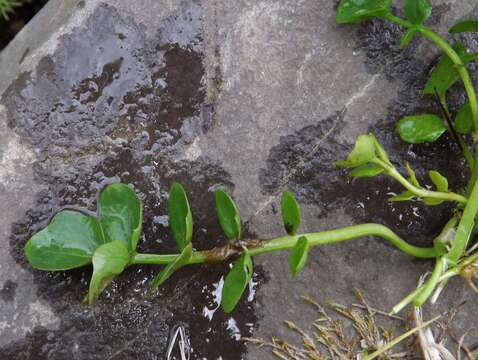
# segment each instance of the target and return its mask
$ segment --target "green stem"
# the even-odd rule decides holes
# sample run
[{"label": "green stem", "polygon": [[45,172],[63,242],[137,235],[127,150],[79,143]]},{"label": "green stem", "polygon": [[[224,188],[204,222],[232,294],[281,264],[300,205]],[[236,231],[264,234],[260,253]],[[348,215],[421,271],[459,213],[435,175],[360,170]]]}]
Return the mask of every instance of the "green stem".
[{"label": "green stem", "polygon": [[447,255],[447,259],[451,265],[455,265],[459,259],[464,253],[468,244],[469,239],[473,230],[475,223],[475,218],[478,211],[478,182],[474,183],[469,199],[465,207],[460,221],[458,225],[455,237],[453,241],[452,246],[450,251]]},{"label": "green stem", "polygon": [[413,300],[414,306],[422,306],[426,301],[432,294],[439,282],[441,277],[447,269],[447,261],[443,257],[439,257],[436,262],[435,267],[430,277],[424,285],[422,289]]},{"label": "green stem", "polygon": [[[441,255],[435,248],[424,248],[411,245],[402,239],[391,230],[383,225],[370,223],[352,226],[331,230],[313,233],[309,233],[292,236],[279,237],[271,240],[254,240],[242,242],[239,245],[247,247],[250,255],[254,256],[277,251],[287,250],[293,247],[296,243],[300,236],[304,236],[308,239],[310,246],[317,246],[331,244],[366,236],[377,236],[389,241],[397,248],[410,255],[419,258],[434,258]],[[194,252],[188,264],[195,264],[226,261],[231,257],[238,254],[242,251],[240,246],[226,245],[226,246],[210,250]],[[166,255],[152,254],[139,254],[135,254],[130,264],[148,264],[163,265],[168,264],[175,260],[179,254],[170,254]]]},{"label": "green stem", "polygon": [[478,102],[473,84],[470,76],[465,65],[460,57],[448,42],[435,32],[428,28],[423,26],[418,26],[404,19],[402,19],[391,14],[387,14],[384,18],[407,28],[415,28],[424,36],[433,42],[444,51],[446,55],[450,58],[455,65],[458,73],[461,78],[465,88],[470,104],[475,132],[475,141],[478,141]]},{"label": "green stem", "polygon": [[433,198],[448,201],[454,201],[465,204],[467,200],[464,196],[451,192],[446,193],[444,192],[431,191],[421,188],[416,187],[412,184],[405,178],[392,166],[377,158],[370,161],[380,166],[385,170],[387,174],[395,179],[407,189],[417,196],[421,198]]}]

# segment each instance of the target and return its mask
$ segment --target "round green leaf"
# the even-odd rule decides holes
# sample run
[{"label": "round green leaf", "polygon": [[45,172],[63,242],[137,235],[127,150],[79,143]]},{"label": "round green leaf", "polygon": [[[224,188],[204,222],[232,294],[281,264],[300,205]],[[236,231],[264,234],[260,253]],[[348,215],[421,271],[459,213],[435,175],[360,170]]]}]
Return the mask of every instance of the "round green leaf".
[{"label": "round green leaf", "polygon": [[436,115],[432,114],[424,114],[422,115],[408,116],[401,119],[397,125],[397,130],[400,136],[405,141],[414,144],[426,142],[434,142],[446,131],[446,127],[442,119]]},{"label": "round green leaf", "polygon": [[128,249],[121,240],[114,240],[116,241],[109,242],[97,248],[93,255],[92,261],[93,263],[93,272],[89,287],[88,298],[88,303],[91,305],[99,295],[115,276],[121,274],[129,262],[130,258]]},{"label": "round green leaf", "polygon": [[226,237],[230,240],[236,240],[240,238],[241,232],[241,226],[240,215],[237,207],[233,200],[228,193],[223,190],[219,189],[215,191],[215,195],[216,209],[220,225]]},{"label": "round green leaf", "polygon": [[176,271],[187,264],[192,255],[193,249],[191,243],[188,243],[179,256],[177,256],[175,260],[167,265],[160,273],[156,275],[151,284],[151,290],[155,290],[161,285]]},{"label": "round green leaf", "polygon": [[432,11],[432,7],[427,0],[406,0],[405,11],[407,17],[412,23],[417,24],[421,24],[430,17]]},{"label": "round green leaf", "polygon": [[355,23],[363,21],[375,16],[383,16],[389,13],[392,1],[393,0],[341,0],[337,10],[336,21],[338,23]]},{"label": "round green leaf", "polygon": [[286,232],[290,235],[295,235],[299,227],[301,220],[301,213],[299,205],[295,197],[292,193],[288,191],[284,191],[282,195],[281,204],[281,212],[284,225]]},{"label": "round green leaf", "polygon": [[193,230],[193,224],[192,215],[186,193],[183,187],[178,183],[173,183],[170,190],[168,202],[169,220],[169,224],[171,228],[173,236],[177,244],[178,249],[181,251],[191,242]]},{"label": "round green leaf", "polygon": [[135,251],[142,229],[142,221],[143,216],[142,203],[134,191],[128,185],[120,183],[116,183],[107,186],[100,194],[98,206],[99,216],[100,222],[103,228],[107,242],[118,240],[122,241],[125,246],[131,251]]},{"label": "round green leaf", "polygon": [[478,32],[478,21],[476,20],[467,20],[459,22],[452,27],[449,31],[451,33],[472,32]]},{"label": "round green leaf", "polygon": [[471,110],[470,102],[466,102],[460,109],[456,116],[454,127],[456,131],[462,134],[467,134],[472,132],[473,130],[473,118]]},{"label": "round green leaf", "polygon": [[310,247],[308,240],[305,236],[301,236],[297,241],[293,248],[291,250],[289,259],[289,263],[293,276],[297,276],[301,271],[304,267],[307,261],[308,254]]},{"label": "round green leaf", "polygon": [[90,263],[94,252],[97,248],[106,242],[101,226],[97,219],[76,211],[65,210],[55,215],[49,225],[44,229],[32,236],[27,243],[25,247],[25,254],[28,261],[33,267],[41,270],[54,271],[66,270],[80,267]]},{"label": "round green leaf", "polygon": [[376,140],[374,136],[370,134],[362,134],[357,137],[356,142],[352,151],[345,160],[340,160],[335,163],[338,167],[351,168],[359,166],[368,162],[376,157]]},{"label": "round green leaf", "polygon": [[251,256],[246,252],[237,260],[233,267],[226,277],[224,282],[221,304],[225,313],[230,313],[234,310],[253,275],[253,266]]}]

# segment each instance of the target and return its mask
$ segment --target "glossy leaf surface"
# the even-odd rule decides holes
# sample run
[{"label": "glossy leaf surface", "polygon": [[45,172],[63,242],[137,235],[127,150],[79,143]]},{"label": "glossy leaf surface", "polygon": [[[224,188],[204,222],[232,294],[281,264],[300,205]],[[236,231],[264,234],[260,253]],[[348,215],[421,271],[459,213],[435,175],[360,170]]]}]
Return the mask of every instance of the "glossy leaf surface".
[{"label": "glossy leaf surface", "polygon": [[337,9],[336,22],[339,23],[355,23],[363,21],[375,16],[383,16],[390,12],[392,0],[341,0]]},{"label": "glossy leaf surface", "polygon": [[178,183],[173,183],[170,190],[168,202],[169,222],[170,227],[178,248],[182,252],[187,245],[191,242],[193,230],[193,224],[192,215],[186,193],[183,187]]},{"label": "glossy leaf surface", "polygon": [[129,262],[130,258],[128,249],[119,239],[102,245],[94,252],[92,260],[93,264],[93,272],[89,287],[88,298],[88,303],[92,304],[103,290],[111,281],[115,276],[122,273]]},{"label": "glossy leaf surface", "polygon": [[160,286],[176,271],[187,264],[190,259],[192,255],[193,250],[191,242],[185,246],[182,252],[174,261],[170,263],[157,275],[155,277],[152,282],[151,286],[151,290],[155,290]]},{"label": "glossy leaf surface", "polygon": [[253,275],[253,266],[251,256],[246,252],[237,260],[233,267],[225,278],[222,294],[221,304],[225,313],[229,313],[233,311],[240,299]]},{"label": "glossy leaf surface", "polygon": [[220,225],[226,237],[230,240],[236,240],[240,238],[241,232],[241,223],[239,211],[235,203],[229,194],[223,190],[219,189],[215,191],[215,195],[216,209]]},{"label": "glossy leaf surface", "polygon": [[467,20],[459,22],[452,27],[449,31],[451,33],[472,32],[478,32],[478,21],[476,20]]},{"label": "glossy leaf surface", "polygon": [[407,0],[405,6],[405,12],[407,17],[412,23],[417,24],[421,24],[430,17],[432,11],[432,7],[428,1],[429,0]]},{"label": "glossy leaf surface", "polygon": [[457,114],[456,117],[454,125],[455,130],[459,133],[463,134],[467,134],[472,132],[473,130],[473,118],[470,103],[467,101],[460,109]]},{"label": "glossy leaf surface", "polygon": [[25,247],[25,254],[28,260],[33,267],[38,269],[52,271],[67,270],[83,266],[91,263],[94,251],[100,246],[106,242],[100,223],[96,218],[76,211],[65,210],[55,215],[49,225],[44,229],[35,234],[27,243]]},{"label": "glossy leaf surface", "polygon": [[99,217],[107,242],[118,240],[122,241],[125,246],[131,251],[135,251],[142,229],[143,213],[141,201],[136,194],[128,185],[120,183],[116,183],[107,186],[100,194],[98,206]]},{"label": "glossy leaf surface", "polygon": [[446,127],[442,119],[436,115],[432,114],[424,114],[420,115],[408,116],[401,119],[397,125],[397,130],[401,138],[406,142],[414,144],[426,142],[434,142],[446,131]]},{"label": "glossy leaf surface", "polygon": [[289,259],[289,263],[293,276],[297,276],[302,270],[306,264],[310,247],[309,243],[306,237],[301,236],[291,250]]},{"label": "glossy leaf surface", "polygon": [[375,139],[372,135],[366,134],[362,134],[357,137],[356,142],[352,151],[345,160],[340,160],[335,163],[337,166],[346,168],[355,167],[362,165],[368,162],[376,157],[376,152]]},{"label": "glossy leaf surface", "polygon": [[290,235],[295,235],[300,225],[301,219],[301,213],[299,205],[295,197],[292,193],[288,191],[284,191],[282,195],[281,202],[281,212],[284,225],[286,232]]}]

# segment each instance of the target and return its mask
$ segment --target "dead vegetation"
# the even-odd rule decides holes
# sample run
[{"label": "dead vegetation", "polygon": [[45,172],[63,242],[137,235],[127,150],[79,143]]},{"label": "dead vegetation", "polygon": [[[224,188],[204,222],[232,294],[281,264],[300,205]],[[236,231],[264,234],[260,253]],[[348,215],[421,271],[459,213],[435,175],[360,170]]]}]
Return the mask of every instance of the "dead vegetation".
[{"label": "dead vegetation", "polygon": [[[300,344],[293,344],[285,340],[273,337],[269,340],[258,338],[247,338],[246,341],[269,350],[278,358],[284,360],[352,360],[395,359],[458,360],[464,359],[471,360],[478,360],[478,350],[473,351],[465,346],[466,333],[459,337],[454,336],[448,328],[461,307],[459,306],[432,320],[424,322],[420,308],[415,308],[410,316],[406,318],[389,314],[371,307],[360,291],[354,290],[358,303],[347,306],[330,301],[323,306],[309,297],[303,296],[306,305],[315,307],[318,317],[313,322],[311,331],[305,331],[292,321],[285,321],[285,325],[300,338]],[[392,328],[386,328],[380,324],[380,317],[386,317],[392,324]],[[449,349],[445,345],[455,344],[455,349]],[[399,335],[399,331],[404,328],[409,330]],[[446,318],[446,322],[440,320]]]}]

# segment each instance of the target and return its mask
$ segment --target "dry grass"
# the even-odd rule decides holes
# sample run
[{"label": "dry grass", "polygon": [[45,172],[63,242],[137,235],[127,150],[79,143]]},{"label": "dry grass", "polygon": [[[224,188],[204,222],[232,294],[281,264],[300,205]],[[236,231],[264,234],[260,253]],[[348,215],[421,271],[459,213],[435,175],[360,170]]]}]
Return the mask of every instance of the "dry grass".
[{"label": "dry grass", "polygon": [[[477,354],[473,354],[464,344],[465,335],[456,339],[447,332],[448,326],[459,308],[452,310],[443,317],[448,319],[448,323],[444,324],[437,321],[433,324],[436,329],[441,329],[441,336],[437,338],[428,323],[423,323],[421,311],[416,308],[410,319],[391,315],[370,306],[366,301],[360,291],[355,290],[355,294],[359,302],[348,307],[331,301],[326,304],[327,309],[309,297],[303,297],[304,301],[316,309],[318,316],[312,325],[312,330],[308,333],[291,321],[285,321],[286,326],[300,338],[300,345],[295,345],[273,336],[270,341],[258,338],[249,338],[244,340],[270,350],[278,359],[287,360],[356,360],[366,359],[372,355],[377,359],[415,359],[438,360],[459,360],[463,359],[474,360],[478,359]],[[452,351],[446,348],[444,344],[446,339],[455,341],[457,345],[456,351]],[[386,317],[393,328],[386,328],[379,325],[378,317]],[[412,330],[397,337],[396,330],[404,327]],[[401,341],[401,347],[397,351],[392,345]]]}]

